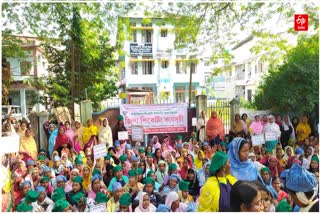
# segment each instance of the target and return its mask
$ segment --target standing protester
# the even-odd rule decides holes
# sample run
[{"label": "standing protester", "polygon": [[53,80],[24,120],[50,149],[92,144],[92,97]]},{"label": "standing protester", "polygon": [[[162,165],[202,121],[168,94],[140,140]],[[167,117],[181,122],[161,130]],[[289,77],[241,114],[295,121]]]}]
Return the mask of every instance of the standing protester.
[{"label": "standing protester", "polygon": [[201,115],[197,122],[197,140],[201,142],[204,142],[206,139],[206,126],[208,119],[206,117],[206,113],[205,111],[201,111]]},{"label": "standing protester", "polygon": [[206,132],[207,140],[210,141],[214,140],[218,135],[220,139],[223,140],[225,136],[224,126],[222,121],[221,119],[217,117],[217,115],[216,111],[212,111],[211,114],[211,116],[207,123],[206,128]]}]

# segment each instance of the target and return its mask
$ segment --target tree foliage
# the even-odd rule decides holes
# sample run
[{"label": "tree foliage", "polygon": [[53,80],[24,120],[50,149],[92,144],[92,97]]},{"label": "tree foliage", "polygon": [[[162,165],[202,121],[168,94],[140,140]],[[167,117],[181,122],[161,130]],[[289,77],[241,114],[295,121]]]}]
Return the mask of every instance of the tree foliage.
[{"label": "tree foliage", "polygon": [[124,5],[116,3],[29,3],[22,4],[12,3],[5,3],[3,6],[3,16],[7,17],[7,21],[4,25],[8,35],[13,32],[12,25],[15,29],[15,33],[23,33],[24,29],[28,30],[33,34],[37,35],[42,41],[50,66],[48,70],[50,75],[46,79],[48,95],[54,98],[56,106],[67,106],[72,108],[73,102],[77,102],[86,99],[86,94],[93,103],[94,109],[99,109],[101,101],[115,95],[117,91],[116,83],[118,80],[119,72],[115,66],[116,64],[115,50],[110,41],[110,32],[117,28],[117,17],[125,15],[131,4]]},{"label": "tree foliage", "polygon": [[310,113],[317,110],[319,105],[319,93],[318,89],[319,81],[319,39],[318,34],[311,36],[301,35],[298,40],[298,45],[294,48],[288,51],[285,57],[285,63],[279,66],[271,67],[267,76],[266,76],[255,97],[255,105],[260,109],[272,109],[279,112],[298,112],[302,113],[306,112]]}]

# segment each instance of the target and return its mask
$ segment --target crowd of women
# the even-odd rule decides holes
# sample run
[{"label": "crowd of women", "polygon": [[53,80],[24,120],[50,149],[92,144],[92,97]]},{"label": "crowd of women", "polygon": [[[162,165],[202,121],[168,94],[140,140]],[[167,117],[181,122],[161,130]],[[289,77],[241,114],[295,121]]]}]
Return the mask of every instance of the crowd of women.
[{"label": "crowd of women", "polygon": [[[35,212],[94,212],[98,211],[117,212],[196,212],[237,211],[246,212],[250,211],[279,212],[304,211],[318,211],[319,177],[319,143],[317,135],[312,135],[307,116],[303,116],[300,122],[296,118],[291,122],[288,116],[281,117],[265,116],[260,119],[258,114],[250,124],[246,113],[241,117],[237,114],[227,136],[222,121],[214,111],[207,120],[206,113],[202,112],[197,124],[197,132],[191,133],[191,138],[186,141],[178,134],[173,140],[168,134],[162,139],[154,135],[146,144],[135,141],[134,146],[126,141],[118,140],[117,132],[126,130],[122,115],[119,116],[117,126],[112,131],[106,118],[101,118],[97,127],[90,118],[84,126],[77,120],[72,125],[68,120],[57,124],[52,121],[46,122],[43,127],[47,135],[48,147],[38,149],[28,124],[24,121],[14,121],[14,118],[8,118],[4,125],[3,136],[20,135],[20,153],[8,154],[2,157],[1,173],[2,177],[2,211]],[[266,133],[273,132],[276,139],[257,146],[252,146],[251,136]],[[107,148],[105,158],[94,159],[93,147],[98,144],[105,144]]]}]

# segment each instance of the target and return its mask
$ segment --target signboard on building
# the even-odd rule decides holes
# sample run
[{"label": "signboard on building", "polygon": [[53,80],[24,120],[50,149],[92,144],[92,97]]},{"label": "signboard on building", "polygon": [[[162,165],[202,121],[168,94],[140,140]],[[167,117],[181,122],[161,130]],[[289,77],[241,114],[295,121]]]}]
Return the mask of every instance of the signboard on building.
[{"label": "signboard on building", "polygon": [[139,44],[137,43],[130,43],[130,55],[133,56],[152,56],[152,44],[150,43]]},{"label": "signboard on building", "polygon": [[144,125],[144,134],[161,133],[167,133],[188,132],[188,122],[187,103],[178,103],[176,104],[172,104],[150,105],[134,105],[126,104],[120,106],[120,114],[124,116],[124,123],[130,134],[132,133],[132,125]]},{"label": "signboard on building", "polygon": [[216,77],[213,79],[214,89],[214,90],[218,91],[222,91],[225,90],[225,78],[223,77]]}]

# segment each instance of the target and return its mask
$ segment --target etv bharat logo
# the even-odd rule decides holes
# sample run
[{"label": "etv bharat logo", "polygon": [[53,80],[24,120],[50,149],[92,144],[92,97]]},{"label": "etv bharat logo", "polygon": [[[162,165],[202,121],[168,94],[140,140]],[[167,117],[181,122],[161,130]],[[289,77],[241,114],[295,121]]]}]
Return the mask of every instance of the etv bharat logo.
[{"label": "etv bharat logo", "polygon": [[307,31],[308,29],[308,15],[306,14],[298,14],[294,15],[294,27],[295,31]]}]

